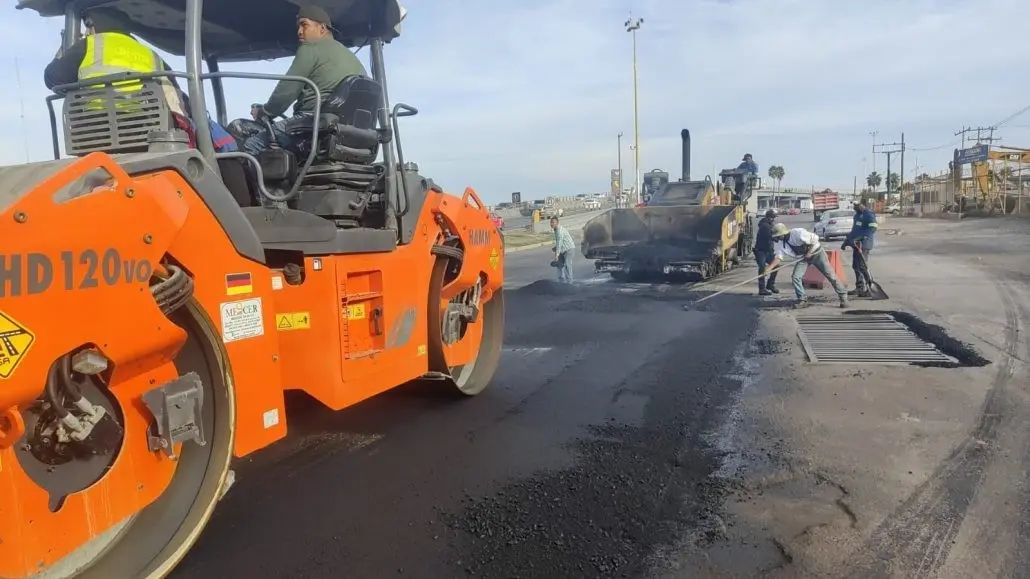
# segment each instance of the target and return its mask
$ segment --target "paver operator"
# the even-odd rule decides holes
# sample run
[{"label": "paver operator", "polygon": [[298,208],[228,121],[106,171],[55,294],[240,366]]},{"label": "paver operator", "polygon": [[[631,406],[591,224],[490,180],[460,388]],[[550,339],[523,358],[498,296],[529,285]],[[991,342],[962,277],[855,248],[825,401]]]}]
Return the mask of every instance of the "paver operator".
[{"label": "paver operator", "polygon": [[[317,85],[324,103],[342,81],[348,76],[367,76],[364,66],[353,52],[334,38],[331,18],[324,8],[313,5],[301,6],[297,16],[297,33],[300,44],[292,63],[285,75],[308,78]],[[311,117],[315,102],[315,91],[305,83],[284,80],[279,82],[266,103],[252,107],[251,113],[252,119],[238,119],[229,124],[228,130],[241,142],[242,147],[246,152],[256,155],[270,146],[267,126],[263,121],[266,117],[272,119],[286,112],[290,105],[294,104],[294,118]],[[296,152],[293,141],[285,130],[289,119],[282,119],[271,124],[277,141],[282,148]]]},{"label": "paver operator", "polygon": [[792,282],[797,302],[792,306],[797,310],[808,306],[803,280],[808,265],[813,265],[824,275],[838,295],[840,308],[847,308],[847,290],[837,277],[816,234],[803,228],[790,229],[782,223],[777,223],[773,226],[772,235],[774,244],[775,257],[767,268],[773,269],[779,266],[785,258],[797,259],[792,274]]},{"label": "paver operator", "polygon": [[741,163],[738,166],[738,170],[744,171],[748,173],[752,173],[757,174],[759,169],[758,165],[754,162],[753,157],[750,153],[744,155]]},{"label": "paver operator", "polygon": [[759,274],[758,283],[759,295],[765,296],[780,293],[775,284],[778,272],[774,271],[770,273],[767,281],[765,274],[775,257],[774,242],[772,235],[777,213],[775,209],[770,208],[765,213],[764,217],[759,221],[755,241],[754,252]]},{"label": "paver operator", "polygon": [[860,201],[856,201],[853,205],[855,212],[852,229],[841,246],[842,251],[851,245],[852,249],[852,265],[856,278],[856,289],[853,294],[862,297],[869,297],[872,282],[868,267],[869,254],[873,249],[878,226],[876,215]]},{"label": "paver operator", "polygon": [[571,268],[571,260],[573,252],[575,249],[575,243],[570,233],[565,227],[560,225],[558,217],[554,217],[550,220],[550,224],[555,236],[555,244],[554,249],[556,266],[558,270],[558,278],[560,282],[569,283],[573,282],[573,276]]}]

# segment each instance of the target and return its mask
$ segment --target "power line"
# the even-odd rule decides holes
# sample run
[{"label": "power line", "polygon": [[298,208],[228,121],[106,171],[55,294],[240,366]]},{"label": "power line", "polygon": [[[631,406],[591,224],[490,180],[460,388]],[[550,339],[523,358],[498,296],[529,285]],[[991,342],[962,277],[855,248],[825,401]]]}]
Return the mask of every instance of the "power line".
[{"label": "power line", "polygon": [[1027,112],[1030,111],[1030,104],[1005,118],[991,126],[990,128],[995,129],[1005,124]]},{"label": "power line", "polygon": [[946,144],[933,147],[917,148],[909,148],[906,150],[917,152],[934,151],[949,148],[953,148],[961,143],[958,141],[954,141]]}]

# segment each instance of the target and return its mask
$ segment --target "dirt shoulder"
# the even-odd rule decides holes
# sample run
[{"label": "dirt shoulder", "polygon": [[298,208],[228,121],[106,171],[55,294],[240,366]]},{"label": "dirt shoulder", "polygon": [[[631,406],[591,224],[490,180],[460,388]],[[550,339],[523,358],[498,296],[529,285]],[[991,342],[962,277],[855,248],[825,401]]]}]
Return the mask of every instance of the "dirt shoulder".
[{"label": "dirt shoulder", "polygon": [[[874,275],[892,297],[889,301],[854,303],[856,308],[906,311],[973,346],[991,364],[979,368],[926,368],[869,364],[810,365],[799,343],[794,313],[768,301],[740,369],[746,385],[730,414],[733,418],[712,441],[726,452],[721,479],[712,483],[726,493],[725,507],[671,551],[655,558],[652,576],[664,578],[695,577],[1014,577],[1027,568],[1030,506],[1025,478],[1030,465],[1030,397],[1028,391],[1030,296],[1026,283],[1030,264],[1030,222],[1005,219],[948,222],[898,218],[889,225],[901,235],[881,234],[871,265]],[[831,301],[804,312],[836,314]],[[828,289],[811,293],[827,299]]]}]

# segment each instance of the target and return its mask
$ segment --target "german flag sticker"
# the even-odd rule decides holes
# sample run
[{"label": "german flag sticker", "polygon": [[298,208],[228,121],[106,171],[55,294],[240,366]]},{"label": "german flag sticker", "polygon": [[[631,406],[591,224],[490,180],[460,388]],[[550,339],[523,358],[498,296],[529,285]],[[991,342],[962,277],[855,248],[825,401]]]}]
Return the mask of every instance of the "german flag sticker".
[{"label": "german flag sticker", "polygon": [[234,273],[225,275],[226,289],[226,295],[231,296],[253,293],[253,288],[252,277],[251,273]]}]

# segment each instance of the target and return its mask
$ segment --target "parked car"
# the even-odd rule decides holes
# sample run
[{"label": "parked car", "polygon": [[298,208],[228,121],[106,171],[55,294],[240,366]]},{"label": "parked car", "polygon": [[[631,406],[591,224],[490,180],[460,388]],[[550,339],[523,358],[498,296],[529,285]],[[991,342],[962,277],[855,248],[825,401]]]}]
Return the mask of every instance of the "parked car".
[{"label": "parked car", "polygon": [[814,224],[814,232],[822,239],[826,240],[846,237],[852,229],[854,212],[847,210],[831,210],[825,212],[820,216],[820,220]]},{"label": "parked car", "polygon": [[503,217],[498,214],[494,212],[490,212],[489,217],[493,223],[495,227],[499,230],[503,230],[504,225],[504,221]]},{"label": "parked car", "polygon": [[594,198],[590,198],[583,202],[584,208],[588,210],[599,210],[601,207],[601,203],[598,199]]},{"label": "parked car", "polygon": [[792,216],[800,214],[800,210],[797,208],[791,208],[788,210],[788,214]]}]

